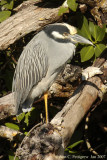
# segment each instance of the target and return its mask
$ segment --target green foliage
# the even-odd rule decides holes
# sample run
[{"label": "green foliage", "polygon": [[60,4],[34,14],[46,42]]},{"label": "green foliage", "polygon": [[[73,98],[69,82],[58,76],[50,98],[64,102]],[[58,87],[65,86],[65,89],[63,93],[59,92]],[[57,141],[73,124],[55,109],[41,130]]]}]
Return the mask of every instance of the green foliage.
[{"label": "green foliage", "polygon": [[[94,22],[89,22],[88,24],[88,19],[87,21],[86,17],[79,13],[78,17],[78,21],[77,21],[79,29],[78,32],[78,34],[83,35],[81,36],[85,37],[90,40],[93,44],[93,46],[87,45],[86,47],[86,45],[80,50],[81,62],[84,62],[89,60],[94,57],[94,59],[95,59],[100,56],[100,55],[106,47],[106,46],[103,41],[106,33],[106,25],[102,25],[104,26],[101,28],[93,23]],[[75,12],[77,9],[78,3],[76,3],[76,0],[68,0],[64,2],[60,9],[58,14],[61,15],[64,13],[68,12],[69,8],[73,11]]]},{"label": "green foliage", "polygon": [[90,22],[89,22],[89,30],[95,41],[95,43],[103,40],[105,35],[106,24],[105,26],[104,24],[102,28],[98,27],[100,26],[94,25],[94,23]]},{"label": "green foliage", "polygon": [[15,130],[19,130],[19,126],[15,124],[11,123],[5,123],[5,127],[6,125],[7,127]]},{"label": "green foliage", "polygon": [[68,8],[61,6],[58,13],[59,16],[67,12],[68,10]]},{"label": "green foliage", "polygon": [[14,5],[15,7],[24,1],[20,0],[1,0],[0,3],[0,22],[2,22],[8,18],[9,16],[10,18],[10,16],[13,12]]},{"label": "green foliage", "polygon": [[[91,22],[88,23],[88,21],[85,16],[82,16],[82,24],[80,23],[78,23],[80,28],[78,31],[79,34],[85,37],[91,41],[92,41],[93,45],[94,46],[85,46],[81,49],[80,53],[81,57],[81,62],[84,62],[91,59],[94,55],[95,59],[100,56],[100,55],[106,47],[106,46],[103,41],[105,36],[106,30],[106,25],[102,25],[104,26],[101,28],[93,23]],[[81,21],[81,16],[80,19]]]},{"label": "green foliage", "polygon": [[28,126],[29,126],[30,121],[29,123],[31,117],[33,116],[31,115],[33,110],[36,109],[32,107],[31,111],[26,113],[24,113],[24,112],[18,115],[17,118],[18,121],[22,121],[23,120],[27,127]]},{"label": "green foliage", "polygon": [[[14,160],[14,155],[9,155],[9,160]],[[16,156],[15,160],[19,160]]]},{"label": "green foliage", "polygon": [[94,54],[94,50],[93,46],[86,46],[82,48],[80,52],[81,58],[82,63],[83,62],[88,60],[92,58]]},{"label": "green foliage", "polygon": [[61,7],[60,7],[58,15],[61,15],[69,11],[69,9],[70,9],[75,12],[77,10],[78,4],[77,2],[76,4],[76,0],[65,0],[65,1]]},{"label": "green foliage", "polygon": [[1,22],[8,18],[9,16],[10,18],[11,12],[12,11],[0,11],[0,22]]},{"label": "green foliage", "polygon": [[[91,22],[88,23],[87,19],[83,16],[82,15],[80,19],[78,16],[78,24],[79,28],[78,33],[85,37],[91,41],[92,41],[94,45],[93,46],[87,45],[86,45],[80,50],[81,61],[84,62],[91,59],[93,57],[99,57],[101,53],[106,47],[105,43],[104,45],[104,40],[105,34],[107,31],[106,27],[104,24],[103,28],[101,28],[93,23]],[[25,113],[20,114],[20,115],[16,118],[21,122],[19,126],[13,123],[5,123],[6,126],[12,129],[19,130],[20,130],[26,134],[28,130],[31,126],[32,124],[31,119],[34,123],[35,121],[35,120],[39,115],[33,107],[32,111],[25,114]],[[1,66],[3,66],[5,70],[5,74],[3,68],[0,77],[5,83],[6,86],[8,90],[11,90],[11,86],[13,74],[11,69],[13,69],[13,66],[11,56],[9,58],[8,54],[10,54],[5,52],[6,54],[3,53],[2,56],[0,57],[0,71],[2,67]],[[14,4],[14,0],[1,0],[0,5],[2,11],[0,11],[0,22],[1,22],[8,18],[11,14]],[[76,4],[76,0],[67,0],[67,3],[68,7],[66,7],[62,6],[59,11],[59,15],[61,15],[69,11],[69,8],[73,11],[75,12],[77,10],[78,4],[77,2]],[[84,141],[82,140],[77,142],[76,142],[71,145],[67,147],[65,151],[66,151],[72,154],[78,152],[76,151],[75,150],[75,146],[76,147]],[[13,160],[14,156],[15,155],[9,154],[9,160]],[[1,92],[6,93],[6,89]],[[1,58],[3,56],[2,60]],[[10,52],[12,52],[11,50]]]},{"label": "green foliage", "polygon": [[0,5],[4,7],[3,8],[7,9],[11,9],[9,10],[13,9],[14,1],[12,0],[1,0],[1,1]]},{"label": "green foliage", "polygon": [[77,9],[78,3],[76,3],[76,0],[67,0],[68,7],[73,11],[75,12]]},{"label": "green foliage", "polygon": [[24,121],[28,127],[29,124],[29,120],[30,114],[32,112],[29,112],[25,114],[25,119]]},{"label": "green foliage", "polygon": [[1,0],[0,5],[0,7],[2,11],[0,11],[0,22],[4,21],[5,20],[9,17],[10,17],[11,13],[11,11],[13,8],[14,4],[14,0]]},{"label": "green foliage", "polygon": [[103,44],[96,44],[94,51],[95,52],[95,56],[98,57],[100,56],[101,52],[105,49],[105,45]]},{"label": "green foliage", "polygon": [[23,113],[19,114],[17,117],[17,119],[18,121],[22,121],[24,119],[25,115],[24,111]]},{"label": "green foliage", "polygon": [[79,141],[78,141],[69,146],[64,150],[68,152],[71,154],[77,153],[78,152],[73,149],[85,141],[81,140]]},{"label": "green foliage", "polygon": [[[91,40],[91,34],[88,26],[88,22],[85,16],[83,16],[83,21],[80,31],[78,29],[78,31],[82,36],[86,37],[86,38]],[[81,24],[82,23],[78,24],[81,25]]]}]

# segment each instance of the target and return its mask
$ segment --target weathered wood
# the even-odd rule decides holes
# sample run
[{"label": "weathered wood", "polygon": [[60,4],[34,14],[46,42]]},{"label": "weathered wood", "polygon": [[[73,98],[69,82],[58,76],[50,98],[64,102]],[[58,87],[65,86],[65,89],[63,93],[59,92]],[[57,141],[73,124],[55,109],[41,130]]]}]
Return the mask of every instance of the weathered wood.
[{"label": "weathered wood", "polygon": [[[57,79],[51,87],[48,93],[49,93],[49,97],[53,96],[54,97],[70,97],[72,94],[74,90],[72,86],[71,82],[75,81],[80,76],[82,71],[80,67],[76,66],[72,66],[71,64],[67,64],[63,72],[63,73],[60,74]],[[11,93],[1,98],[0,99],[0,119],[3,119],[11,115],[14,115],[15,110],[14,103],[14,93]],[[43,100],[43,98],[40,98],[42,99],[36,101],[35,103],[37,103],[39,101]]]},{"label": "weathered wood", "polygon": [[15,109],[14,111],[15,107],[14,109],[14,97],[12,92],[11,94],[9,94],[1,98],[0,99],[0,119],[2,119],[14,114]]},{"label": "weathered wood", "polygon": [[[64,158],[63,154],[64,150],[64,149],[68,143],[77,126],[84,116],[88,111],[97,98],[99,94],[99,90],[101,89],[103,84],[100,78],[96,76],[96,77],[91,78],[86,84],[85,82],[81,85],[79,87],[74,93],[73,95],[69,100],[64,107],[61,112],[60,112],[55,116],[51,122],[52,126],[47,125],[48,131],[46,132],[38,132],[39,136],[36,136],[39,138],[39,142],[37,138],[35,143],[30,143],[31,141],[30,136],[26,144],[25,148],[24,144],[19,154],[21,157],[21,159],[25,160],[25,155],[28,154],[27,158],[35,160],[38,158],[37,156],[41,157],[45,159],[58,159],[56,160]],[[1,50],[5,49],[11,44],[25,35],[33,31],[37,31],[42,29],[42,27],[52,22],[52,23],[60,19],[61,18],[57,15],[59,7],[54,8],[48,7],[48,3],[43,9],[43,3],[41,8],[40,3],[36,3],[36,6],[35,4],[31,2],[27,3],[25,2],[22,6],[18,8],[18,13],[17,13],[2,23],[0,25],[0,48]],[[10,115],[10,113],[14,113],[14,109],[13,94],[8,95],[0,99],[0,111],[1,111],[0,115],[2,118],[5,117],[5,113]],[[44,147],[44,146],[38,151],[35,147],[45,144],[45,146],[47,141],[49,148]],[[53,129],[55,125],[60,125],[63,127],[57,127],[57,131]],[[46,129],[46,125],[45,125],[40,128],[41,129]],[[41,149],[45,149],[44,150],[44,152],[42,151],[43,154],[40,155],[41,151]],[[107,72],[105,72],[104,79],[106,79],[105,76],[107,77]],[[32,145],[29,147],[29,145],[27,147],[27,144],[28,144]],[[33,146],[33,150],[28,150],[32,148]],[[43,138],[41,138],[40,134],[41,133],[42,137]],[[56,91],[56,86],[54,91]],[[41,144],[40,141],[41,139],[42,139]],[[5,112],[2,111],[4,110]],[[47,135],[47,140],[46,138]],[[44,142],[43,140],[44,137]],[[24,148],[24,153],[23,151]]]},{"label": "weathered wood", "polygon": [[[63,109],[51,120],[52,128],[51,125],[44,125],[39,128],[36,130],[34,130],[24,143],[21,148],[17,151],[17,155],[19,156],[21,160],[27,160],[27,158],[30,160],[34,158],[34,160],[41,159],[43,159],[42,158],[46,160],[49,158],[49,160],[57,159],[62,160],[60,159],[64,159],[64,150],[67,145],[77,126],[80,122],[84,116],[88,111],[92,105],[95,101],[98,96],[98,88],[100,89],[102,83],[100,78],[96,77],[92,78],[85,84],[81,85],[80,86],[73,95],[68,101],[65,105]],[[30,148],[34,148],[32,150],[28,149]],[[57,128],[56,130],[54,127],[54,126]],[[42,153],[41,151],[42,148]]]},{"label": "weathered wood", "polygon": [[61,16],[58,16],[59,6],[54,3],[48,2],[42,3],[44,2],[39,1],[37,2],[30,1],[26,1],[28,2],[23,2],[20,7],[17,8],[17,10],[18,12],[0,24],[0,50],[2,50],[6,49],[9,45],[14,43],[17,40],[29,33],[35,31],[40,31],[43,27],[44,26],[50,23],[53,23],[60,20],[61,18]]},{"label": "weathered wood", "polygon": [[86,0],[88,1],[84,0],[78,0],[76,1],[85,5],[80,5],[79,7],[81,11],[81,12],[85,13],[86,9],[87,10],[91,13],[95,20],[95,22],[96,20],[98,24],[101,28],[102,26],[102,24],[107,24],[107,0]]},{"label": "weathered wood", "polygon": [[[69,141],[75,130],[77,126],[91,107],[92,105],[96,100],[99,96],[100,90],[103,96],[102,88],[102,86],[104,90],[104,85],[102,80],[101,80],[99,76],[95,76],[93,77],[88,79],[88,81],[82,83],[67,102],[61,111],[51,120],[50,124],[46,125],[46,124],[41,126],[38,128],[33,130],[29,137],[25,140],[22,146],[17,150],[17,154],[20,158],[22,160],[22,159],[27,160],[27,159],[32,160],[42,159],[47,160],[57,160],[55,159],[60,160],[64,159],[64,150],[67,145],[68,145]],[[100,61],[100,67],[104,67],[103,66],[107,69],[107,62],[103,63],[103,65],[101,65],[102,61]],[[105,87],[105,92],[103,93],[107,92],[107,87]],[[31,148],[33,149],[31,151],[30,147]],[[98,64],[97,62],[95,65]]]},{"label": "weathered wood", "polygon": [[24,134],[20,132],[13,129],[9,128],[5,126],[0,126],[0,137],[6,138],[10,140],[11,141],[17,139],[20,141],[22,141],[23,137],[24,139]]},{"label": "weathered wood", "polygon": [[[34,31],[39,31],[46,25],[50,23],[53,23],[62,19],[61,16],[58,16],[59,7],[58,3],[56,6],[56,2],[41,2],[40,0],[35,2],[31,1],[24,2],[14,11],[17,11],[18,12],[0,24],[0,50],[4,50],[5,49],[25,35]],[[104,21],[104,23],[107,23],[107,19],[106,12],[107,12],[106,8],[106,1],[103,2],[105,3],[101,3],[97,4],[94,0],[93,4],[92,1],[79,1],[82,3],[88,3],[86,4],[91,5],[96,8],[92,10],[96,13],[93,13],[92,11],[93,16],[96,15],[98,15],[94,18],[97,19],[98,23],[103,23],[100,21]],[[102,6],[102,14],[101,16],[97,9],[101,8]],[[102,19],[100,18],[103,17]]]}]

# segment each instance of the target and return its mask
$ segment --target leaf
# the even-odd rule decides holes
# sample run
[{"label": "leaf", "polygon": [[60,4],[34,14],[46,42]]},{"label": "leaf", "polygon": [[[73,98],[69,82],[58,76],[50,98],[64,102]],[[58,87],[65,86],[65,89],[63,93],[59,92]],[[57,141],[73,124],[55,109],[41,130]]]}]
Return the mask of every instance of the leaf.
[{"label": "leaf", "polygon": [[2,0],[1,2],[1,6],[2,4],[4,8],[9,9],[13,9],[14,1],[12,0]]},{"label": "leaf", "polygon": [[83,36],[91,40],[91,34],[89,29],[88,22],[85,16],[83,16],[83,22],[81,28],[78,32]]},{"label": "leaf", "polygon": [[19,160],[19,158],[17,156],[16,159],[15,157],[14,152],[9,151],[8,155],[9,153],[9,160],[14,160],[14,157],[15,158],[15,160]]},{"label": "leaf", "polygon": [[15,124],[11,123],[5,123],[5,127],[6,125],[7,127],[15,130],[19,130],[19,126]]},{"label": "leaf", "polygon": [[24,112],[20,114],[17,116],[17,119],[20,121],[24,118],[25,114]]},{"label": "leaf", "polygon": [[101,56],[100,55],[106,47],[104,44],[96,44],[95,51],[95,56],[97,57]]},{"label": "leaf", "polygon": [[67,147],[68,149],[72,149],[81,143],[85,142],[83,140],[79,140],[81,141],[78,141]]},{"label": "leaf", "polygon": [[28,127],[29,123],[30,112],[29,112],[25,114],[25,119],[24,121]]},{"label": "leaf", "polygon": [[[9,160],[14,160],[14,157],[16,156],[10,155],[9,156]],[[19,160],[17,156],[15,159],[15,160]]]},{"label": "leaf", "polygon": [[6,0],[1,0],[0,6],[1,4],[2,6],[8,3],[7,2]]},{"label": "leaf", "polygon": [[68,7],[73,11],[75,12],[77,9],[78,3],[76,3],[76,0],[67,0]]},{"label": "leaf", "polygon": [[25,135],[29,134],[27,133],[29,132],[24,132]]},{"label": "leaf", "polygon": [[83,47],[80,52],[81,58],[81,62],[84,62],[92,58],[94,54],[94,50],[93,46],[85,46],[87,47]]},{"label": "leaf", "polygon": [[13,9],[14,1],[10,1],[12,2],[6,4],[6,5],[3,6],[7,9],[13,10],[11,9]]},{"label": "leaf", "polygon": [[94,25],[94,23],[90,22],[89,23],[89,29],[96,42],[98,41],[102,41],[105,35],[106,31],[106,27],[107,26],[103,25],[103,28],[98,27],[100,26]]},{"label": "leaf", "polygon": [[71,154],[75,154],[79,152],[77,151],[71,151],[69,150],[70,155]]},{"label": "leaf", "polygon": [[60,7],[58,14],[58,16],[62,15],[64,13],[68,12],[68,8],[61,6],[63,7]]},{"label": "leaf", "polygon": [[5,20],[9,17],[10,17],[11,13],[11,11],[0,11],[0,22],[4,21]]},{"label": "leaf", "polygon": [[95,40],[96,42],[97,32],[97,28],[96,24],[95,26],[93,22],[89,22],[89,29],[91,33],[91,34]]},{"label": "leaf", "polygon": [[97,26],[97,34],[96,41],[102,41],[105,35],[106,31],[106,25],[103,25],[103,28],[99,28],[101,27]]},{"label": "leaf", "polygon": [[13,155],[9,155],[9,160],[14,160],[14,156]]}]

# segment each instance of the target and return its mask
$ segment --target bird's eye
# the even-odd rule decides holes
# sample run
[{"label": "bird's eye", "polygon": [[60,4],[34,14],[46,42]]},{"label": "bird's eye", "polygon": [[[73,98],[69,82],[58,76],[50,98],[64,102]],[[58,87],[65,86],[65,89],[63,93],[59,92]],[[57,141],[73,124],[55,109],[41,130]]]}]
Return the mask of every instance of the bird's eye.
[{"label": "bird's eye", "polygon": [[69,34],[66,32],[64,32],[63,35],[65,37],[67,37]]}]

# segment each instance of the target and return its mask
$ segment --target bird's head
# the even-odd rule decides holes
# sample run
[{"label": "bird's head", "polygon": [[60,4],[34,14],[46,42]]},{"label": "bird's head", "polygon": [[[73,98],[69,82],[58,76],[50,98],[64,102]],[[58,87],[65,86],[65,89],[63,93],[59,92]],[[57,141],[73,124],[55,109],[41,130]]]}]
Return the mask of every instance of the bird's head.
[{"label": "bird's head", "polygon": [[53,39],[56,41],[64,43],[71,42],[75,44],[80,43],[88,44],[93,45],[93,43],[87,39],[77,34],[77,29],[73,26],[70,25],[66,23],[57,23],[49,25],[44,29],[46,30],[44,30],[48,37],[52,38]]}]

